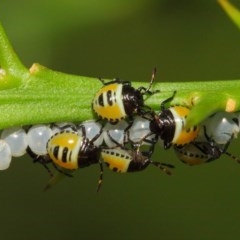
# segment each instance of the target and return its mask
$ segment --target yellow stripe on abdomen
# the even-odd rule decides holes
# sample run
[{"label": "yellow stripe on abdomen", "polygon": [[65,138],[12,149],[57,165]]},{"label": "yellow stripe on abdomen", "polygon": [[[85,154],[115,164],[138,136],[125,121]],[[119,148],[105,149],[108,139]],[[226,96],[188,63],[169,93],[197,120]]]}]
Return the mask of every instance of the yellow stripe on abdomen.
[{"label": "yellow stripe on abdomen", "polygon": [[48,145],[57,146],[63,146],[68,148],[69,149],[73,149],[76,145],[79,139],[79,135],[75,134],[77,133],[67,132],[62,132],[61,134],[57,134],[49,141]]},{"label": "yellow stripe on abdomen", "polygon": [[199,128],[194,129],[192,128],[189,130],[185,130],[185,129],[180,132],[177,139],[173,143],[173,144],[180,145],[184,145],[189,143],[196,139],[199,133]]},{"label": "yellow stripe on abdomen", "polygon": [[110,121],[114,121],[122,119],[126,117],[122,96],[122,89],[123,85],[118,83],[114,83],[105,86],[101,89],[100,90],[96,95],[93,102],[93,109],[98,115],[99,116]]},{"label": "yellow stripe on abdomen", "polygon": [[130,161],[128,158],[125,158],[128,156],[124,150],[117,149],[113,149],[111,150],[103,150],[101,154],[102,156],[103,161],[108,165],[109,169],[115,171],[119,173],[123,173],[127,172]]}]

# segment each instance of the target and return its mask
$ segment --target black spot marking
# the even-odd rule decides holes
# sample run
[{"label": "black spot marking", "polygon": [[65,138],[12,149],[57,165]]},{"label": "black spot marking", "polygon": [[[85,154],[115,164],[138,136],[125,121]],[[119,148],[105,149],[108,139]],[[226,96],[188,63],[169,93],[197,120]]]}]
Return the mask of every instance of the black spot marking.
[{"label": "black spot marking", "polygon": [[66,163],[67,162],[67,158],[68,148],[66,147],[63,148],[62,157],[62,162]]},{"label": "black spot marking", "polygon": [[58,159],[59,146],[56,146],[54,147],[52,152],[54,157],[57,159]]},{"label": "black spot marking", "polygon": [[106,94],[107,96],[107,101],[110,106],[114,105],[113,104],[112,91],[110,90],[108,90]]},{"label": "black spot marking", "polygon": [[98,104],[103,107],[104,107],[103,94],[100,94],[98,98]]}]

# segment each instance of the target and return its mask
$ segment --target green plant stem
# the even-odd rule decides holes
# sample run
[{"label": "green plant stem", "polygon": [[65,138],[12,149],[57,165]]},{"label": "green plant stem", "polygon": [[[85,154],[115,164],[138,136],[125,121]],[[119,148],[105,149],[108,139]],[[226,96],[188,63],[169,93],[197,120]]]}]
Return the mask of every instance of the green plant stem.
[{"label": "green plant stem", "polygon": [[233,24],[234,22],[239,29],[240,27],[240,12],[236,7],[226,0],[218,0],[219,3],[228,16],[230,17],[233,22]]},{"label": "green plant stem", "polygon": [[[0,93],[0,129],[14,126],[56,122],[78,122],[90,119],[97,118],[93,112],[91,106],[92,100],[96,92],[102,87],[102,83],[98,79],[94,78],[73,75],[57,72],[46,68],[38,64],[34,64],[29,70],[22,64],[13,50],[2,27],[0,26]],[[157,89],[161,91],[144,99],[146,104],[154,110],[159,111],[161,102],[172,95],[175,90],[178,92],[172,103],[183,105],[193,108],[188,119],[189,124],[196,124],[212,113],[218,111],[236,111],[240,110],[239,104],[240,100],[239,92],[240,86],[240,80],[217,81],[201,82],[180,82],[162,83],[157,80],[154,84],[153,89]],[[148,83],[132,82],[133,86],[137,88],[141,86],[148,87]]]},{"label": "green plant stem", "polygon": [[0,90],[19,86],[20,85],[22,81],[22,77],[27,70],[23,64],[21,62],[14,51],[1,24],[0,22],[0,67],[2,70],[0,74]]}]

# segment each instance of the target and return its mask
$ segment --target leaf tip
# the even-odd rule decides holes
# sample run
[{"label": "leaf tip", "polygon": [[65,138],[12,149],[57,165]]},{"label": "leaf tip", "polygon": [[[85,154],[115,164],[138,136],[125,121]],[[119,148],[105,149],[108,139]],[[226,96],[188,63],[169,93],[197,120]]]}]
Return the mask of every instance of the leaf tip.
[{"label": "leaf tip", "polygon": [[240,11],[233,5],[227,0],[217,0],[219,4],[228,15],[235,24],[240,28]]}]

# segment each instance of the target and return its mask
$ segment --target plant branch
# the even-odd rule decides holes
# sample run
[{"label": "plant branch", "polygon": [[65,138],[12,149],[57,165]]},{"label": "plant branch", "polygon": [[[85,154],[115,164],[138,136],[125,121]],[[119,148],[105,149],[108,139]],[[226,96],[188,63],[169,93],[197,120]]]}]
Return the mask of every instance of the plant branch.
[{"label": "plant branch", "polygon": [[[57,72],[46,68],[38,64],[34,64],[30,69],[25,68],[16,55],[3,29],[0,25],[0,104],[0,129],[6,128],[12,126],[26,125],[42,123],[61,122],[78,122],[94,118],[96,117],[92,110],[91,106],[92,100],[96,92],[102,87],[102,83],[98,79],[94,78],[73,75]],[[200,82],[181,82],[161,83],[156,80],[152,88],[161,90],[160,92],[148,97],[144,103],[154,110],[158,111],[161,102],[172,95],[173,91],[178,91],[172,103],[188,106],[192,108],[188,121],[189,124],[196,124],[214,112],[219,111],[228,111],[230,112],[239,110],[240,97],[238,89],[240,89],[240,80],[235,80]],[[132,82],[133,86],[137,88],[141,86],[148,87],[148,83]]]},{"label": "plant branch", "polygon": [[21,77],[19,75],[23,76],[26,70],[24,66],[19,59],[13,49],[1,24],[0,22],[0,75],[0,90],[15,87],[20,85],[22,81]]},{"label": "plant branch", "polygon": [[223,9],[226,13],[236,25],[239,29],[240,27],[240,11],[233,5],[226,0],[218,0],[219,3]]}]

